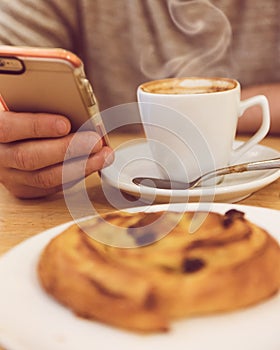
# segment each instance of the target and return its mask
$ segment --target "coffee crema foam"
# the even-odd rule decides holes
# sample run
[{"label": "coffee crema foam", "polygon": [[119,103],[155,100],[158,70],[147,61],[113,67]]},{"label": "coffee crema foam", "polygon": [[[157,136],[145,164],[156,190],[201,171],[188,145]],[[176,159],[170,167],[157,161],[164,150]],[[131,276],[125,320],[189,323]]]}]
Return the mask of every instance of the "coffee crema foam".
[{"label": "coffee crema foam", "polygon": [[150,93],[163,94],[199,94],[220,92],[234,89],[237,85],[234,80],[226,79],[178,79],[170,78],[172,79],[167,79],[149,82],[141,85],[141,89],[146,92]]}]

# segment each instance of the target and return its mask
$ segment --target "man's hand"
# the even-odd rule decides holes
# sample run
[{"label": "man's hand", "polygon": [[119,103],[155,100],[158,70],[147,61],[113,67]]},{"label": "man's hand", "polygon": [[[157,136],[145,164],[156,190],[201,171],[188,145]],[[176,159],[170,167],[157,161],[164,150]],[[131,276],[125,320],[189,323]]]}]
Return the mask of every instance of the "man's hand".
[{"label": "man's hand", "polygon": [[71,186],[81,179],[109,164],[113,160],[112,151],[109,147],[103,147],[101,139],[97,133],[89,131],[81,132],[70,134],[71,125],[67,118],[57,115],[34,113],[17,113],[4,111],[0,111],[0,181],[11,193],[20,198],[34,198],[49,195],[61,190],[63,185]]}]

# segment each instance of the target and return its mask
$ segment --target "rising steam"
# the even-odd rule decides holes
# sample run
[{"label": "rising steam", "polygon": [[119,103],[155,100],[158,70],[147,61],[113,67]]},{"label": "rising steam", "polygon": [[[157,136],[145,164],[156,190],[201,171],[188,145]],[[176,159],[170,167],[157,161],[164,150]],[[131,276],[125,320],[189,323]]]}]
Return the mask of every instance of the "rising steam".
[{"label": "rising steam", "polygon": [[163,42],[159,44],[165,46],[165,54],[161,54],[161,59],[153,44],[149,47],[141,58],[141,67],[142,71],[147,78],[152,79],[164,78],[170,76],[193,76],[206,75],[227,76],[231,64],[229,48],[230,48],[232,33],[230,24],[224,13],[207,0],[168,0],[168,10],[178,35],[179,50],[175,52],[172,42]]}]

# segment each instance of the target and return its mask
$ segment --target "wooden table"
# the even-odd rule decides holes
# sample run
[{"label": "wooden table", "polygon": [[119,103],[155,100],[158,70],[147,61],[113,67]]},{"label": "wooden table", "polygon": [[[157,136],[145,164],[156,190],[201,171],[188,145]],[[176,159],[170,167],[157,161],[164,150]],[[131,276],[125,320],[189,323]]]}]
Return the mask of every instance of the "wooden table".
[{"label": "wooden table", "polygon": [[[0,185],[0,255],[4,253],[14,246],[27,238],[47,229],[71,220],[73,219],[69,212],[62,193],[47,198],[32,200],[22,200],[14,198],[5,188]],[[239,202],[239,204],[243,204],[276,209],[280,210],[280,178],[271,184],[253,194],[249,197]],[[93,202],[95,209],[99,212],[111,211],[112,207],[108,202],[105,197],[100,184],[100,179],[98,175],[94,173],[87,181],[88,192]],[[119,145],[127,141],[140,136],[135,134],[123,134],[119,135],[112,135],[111,138],[113,146]],[[280,151],[280,137],[274,137],[270,136],[265,139],[262,144]]]},{"label": "wooden table", "polygon": [[[4,187],[0,186],[0,255],[4,253],[22,241],[47,229],[72,220],[72,216],[70,214],[62,193],[47,198],[32,200],[20,200],[13,197]],[[239,202],[241,204],[271,208],[280,210],[280,179],[253,194],[249,197]],[[100,184],[100,179],[98,175],[94,174],[88,178],[87,182],[88,192],[94,204],[94,208],[99,212],[111,211],[112,207],[108,202],[105,197]],[[140,136],[133,134],[111,135],[112,145],[116,146]],[[280,151],[280,137],[274,137],[270,136],[265,139],[262,144]],[[247,138],[240,138],[243,140]]]}]

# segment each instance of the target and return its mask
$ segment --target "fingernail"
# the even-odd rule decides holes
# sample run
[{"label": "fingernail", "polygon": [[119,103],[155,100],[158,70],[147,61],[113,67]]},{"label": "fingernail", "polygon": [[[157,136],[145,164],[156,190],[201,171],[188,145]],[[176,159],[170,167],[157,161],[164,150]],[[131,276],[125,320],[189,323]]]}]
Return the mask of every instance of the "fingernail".
[{"label": "fingernail", "polygon": [[67,123],[66,122],[66,121],[60,119],[56,121],[56,129],[58,133],[58,134],[62,135],[66,135],[64,134],[68,133],[69,128]]},{"label": "fingernail", "polygon": [[112,164],[112,163],[114,160],[114,153],[111,149],[108,149],[104,150],[104,160],[105,158],[104,167],[105,167],[111,164]]}]

